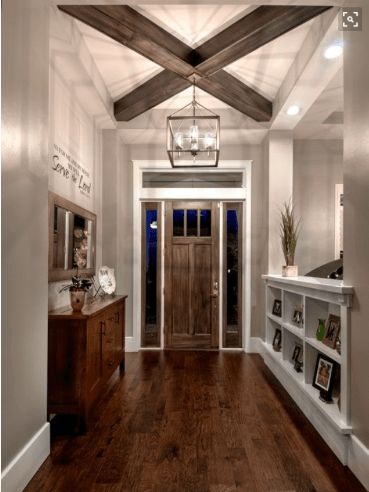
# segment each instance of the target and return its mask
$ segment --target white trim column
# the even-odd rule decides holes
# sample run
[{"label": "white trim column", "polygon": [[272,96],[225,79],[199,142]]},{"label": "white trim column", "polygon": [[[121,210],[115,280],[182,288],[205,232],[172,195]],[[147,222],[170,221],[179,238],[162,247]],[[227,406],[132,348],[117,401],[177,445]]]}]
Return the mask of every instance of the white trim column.
[{"label": "white trim column", "polygon": [[269,209],[268,213],[269,221],[268,265],[268,270],[269,274],[277,274],[281,273],[281,269],[285,262],[280,244],[279,215],[284,202],[288,202],[292,198],[293,188],[293,136],[292,131],[278,131],[276,130],[269,133],[268,147],[269,167]]}]

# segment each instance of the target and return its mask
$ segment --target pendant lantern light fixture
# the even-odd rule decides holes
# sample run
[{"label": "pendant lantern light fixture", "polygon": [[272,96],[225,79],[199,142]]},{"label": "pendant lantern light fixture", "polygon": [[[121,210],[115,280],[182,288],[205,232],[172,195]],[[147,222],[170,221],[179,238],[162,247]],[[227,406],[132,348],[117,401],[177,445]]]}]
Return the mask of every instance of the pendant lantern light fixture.
[{"label": "pendant lantern light fixture", "polygon": [[195,93],[195,79],[193,85],[193,98],[191,102],[181,109],[175,112],[167,118],[167,151],[172,167],[177,168],[193,168],[218,167],[219,157],[220,117],[202,105],[196,100]]}]

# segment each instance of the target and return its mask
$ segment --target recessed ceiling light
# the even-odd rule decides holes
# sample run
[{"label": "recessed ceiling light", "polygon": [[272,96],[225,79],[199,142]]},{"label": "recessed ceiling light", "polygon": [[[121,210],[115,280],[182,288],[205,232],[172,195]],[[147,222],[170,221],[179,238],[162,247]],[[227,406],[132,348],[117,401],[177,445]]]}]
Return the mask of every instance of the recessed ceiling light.
[{"label": "recessed ceiling light", "polygon": [[297,105],[291,105],[287,110],[287,114],[290,116],[294,116],[300,113],[300,107]]},{"label": "recessed ceiling light", "polygon": [[334,59],[342,55],[343,51],[343,49],[342,44],[337,43],[330,46],[326,49],[324,53],[324,57],[327,59]]}]

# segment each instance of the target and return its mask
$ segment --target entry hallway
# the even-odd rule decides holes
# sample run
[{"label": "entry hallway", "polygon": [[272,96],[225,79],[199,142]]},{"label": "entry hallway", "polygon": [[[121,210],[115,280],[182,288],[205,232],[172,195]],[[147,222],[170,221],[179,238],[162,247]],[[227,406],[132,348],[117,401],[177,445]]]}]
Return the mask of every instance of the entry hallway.
[{"label": "entry hallway", "polygon": [[364,490],[352,473],[340,463],[264,364],[260,356],[241,353],[195,352],[159,352],[126,353],[126,372],[115,376],[109,390],[97,406],[88,433],[82,436],[69,435],[56,417],[52,423],[52,453],[25,490],[29,492],[38,491],[64,491],[115,492],[122,491],[189,492],[272,491],[277,492],[338,491],[347,492]]}]

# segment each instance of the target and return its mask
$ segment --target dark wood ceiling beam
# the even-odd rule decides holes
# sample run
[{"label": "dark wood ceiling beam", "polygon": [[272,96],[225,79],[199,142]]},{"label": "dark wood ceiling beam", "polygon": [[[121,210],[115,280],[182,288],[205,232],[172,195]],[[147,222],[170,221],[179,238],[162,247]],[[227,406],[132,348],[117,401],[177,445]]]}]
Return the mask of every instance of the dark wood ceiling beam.
[{"label": "dark wood ceiling beam", "polygon": [[[272,102],[267,99],[251,88],[224,70],[221,70],[216,73],[206,78],[197,79],[197,86],[206,92],[224,102],[233,108],[243,113],[257,121],[269,121],[272,116]],[[115,116],[118,121],[128,121],[161,103],[185,89],[191,85],[189,81],[169,71],[165,70],[114,103],[114,112]]]},{"label": "dark wood ceiling beam", "polygon": [[331,7],[309,7],[265,6],[258,8],[218,34],[194,51],[184,43],[130,7],[122,5],[64,5],[58,7],[64,12],[96,29],[104,34],[162,66],[165,70],[115,103],[115,113],[117,120],[128,121],[178,93],[188,87],[196,73],[197,86],[234,108],[258,121],[270,121],[272,114],[272,103],[253,89],[221,69],[225,66],[250,53],[259,47],[320,14]]},{"label": "dark wood ceiling beam", "polygon": [[197,48],[194,57],[197,61],[196,66],[197,70],[204,75],[210,75],[252,52],[287,32],[297,27],[327,10],[332,7],[326,6],[261,6],[256,9],[215,36]]},{"label": "dark wood ceiling beam", "polygon": [[221,70],[208,77],[198,80],[197,85],[203,90],[241,112],[247,115],[257,121],[269,121],[272,116],[272,102],[267,99],[251,88],[241,82],[235,77],[223,70]]},{"label": "dark wood ceiling beam", "polygon": [[115,6],[71,5],[60,5],[59,9],[64,12],[124,45],[149,59],[155,63],[186,78],[193,74],[196,70],[191,63],[193,50],[176,38],[140,14],[129,7],[120,5]]},{"label": "dark wood ceiling beam", "polygon": [[164,70],[157,75],[114,103],[114,112],[115,116],[118,121],[128,121],[161,103],[174,96],[191,85],[189,81],[168,70]]}]

